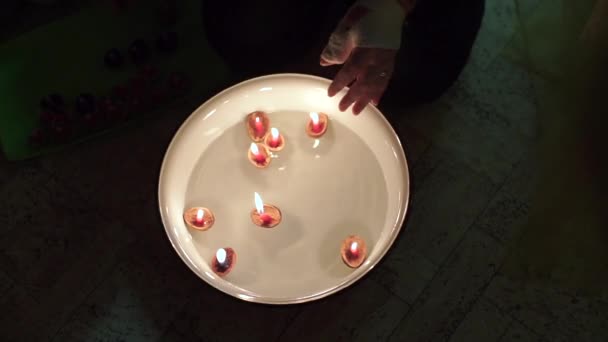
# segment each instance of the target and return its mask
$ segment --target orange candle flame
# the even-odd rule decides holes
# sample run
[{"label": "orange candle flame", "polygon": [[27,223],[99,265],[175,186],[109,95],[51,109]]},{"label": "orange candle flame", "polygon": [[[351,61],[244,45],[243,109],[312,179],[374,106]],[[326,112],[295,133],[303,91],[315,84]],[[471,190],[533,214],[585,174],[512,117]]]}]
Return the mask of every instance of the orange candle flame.
[{"label": "orange candle flame", "polygon": [[255,206],[257,211],[261,216],[264,212],[264,205],[262,200],[260,196],[256,191],[254,194],[254,198]]},{"label": "orange candle flame", "polygon": [[270,134],[266,135],[265,142],[267,146],[270,151],[278,151],[282,150],[284,143],[284,138],[281,134],[278,128],[272,127],[270,130]]},{"label": "orange candle flame", "polygon": [[309,112],[310,119],[306,127],[308,134],[313,137],[317,137],[324,134],[327,127],[327,118],[326,114],[315,112]]},{"label": "orange candle flame", "polygon": [[268,141],[268,146],[275,149],[280,147],[281,143],[281,141],[280,134],[278,129],[273,127],[270,132],[270,141]]},{"label": "orange candle flame", "polygon": [[270,162],[270,155],[268,147],[264,145],[256,143],[251,143],[250,148],[248,152],[248,158],[256,167],[263,168],[268,166]]}]

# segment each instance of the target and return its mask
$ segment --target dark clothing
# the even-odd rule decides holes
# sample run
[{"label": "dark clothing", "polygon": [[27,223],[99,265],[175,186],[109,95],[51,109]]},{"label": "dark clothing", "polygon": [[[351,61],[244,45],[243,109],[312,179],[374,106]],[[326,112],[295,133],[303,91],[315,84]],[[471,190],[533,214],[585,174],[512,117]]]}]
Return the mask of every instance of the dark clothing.
[{"label": "dark clothing", "polygon": [[[312,0],[300,1],[278,0],[239,0],[225,1],[203,0],[202,13],[209,42],[231,66],[252,76],[276,72],[276,67],[309,53],[313,49],[317,49],[319,55],[329,36],[353,1],[345,0]],[[416,7],[407,19],[402,38],[402,46],[397,57],[396,68],[385,97],[395,94],[409,105],[432,101],[441,95],[455,82],[465,65],[480,27],[484,11],[484,0],[418,0]],[[319,63],[317,57],[313,63]]]}]

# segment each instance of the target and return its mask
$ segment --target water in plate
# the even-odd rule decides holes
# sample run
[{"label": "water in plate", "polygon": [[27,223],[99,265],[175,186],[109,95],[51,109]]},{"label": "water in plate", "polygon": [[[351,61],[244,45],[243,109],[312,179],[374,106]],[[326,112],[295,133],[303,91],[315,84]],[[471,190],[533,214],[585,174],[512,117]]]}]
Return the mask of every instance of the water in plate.
[{"label": "water in plate", "polygon": [[[225,279],[257,296],[288,297],[305,294],[311,295],[336,285],[353,270],[342,263],[339,249],[343,238],[354,233],[367,240],[368,254],[372,251],[386,220],[387,192],[384,176],[376,157],[362,139],[345,126],[332,119],[324,137],[312,139],[304,132],[309,113],[299,112],[276,112],[269,114],[272,126],[277,127],[286,139],[286,146],[282,151],[274,153],[270,167],[261,170],[250,164],[247,157],[250,141],[243,123],[232,127],[210,144],[201,156],[190,177],[185,203],[189,206],[206,206],[214,212],[216,219],[214,227],[206,232],[192,231],[193,242],[205,260],[211,261],[218,248],[232,247],[238,255],[238,263]],[[282,224],[272,229],[259,228],[251,222],[250,213],[254,208],[254,192],[258,192],[265,202],[279,207],[283,215]]]}]

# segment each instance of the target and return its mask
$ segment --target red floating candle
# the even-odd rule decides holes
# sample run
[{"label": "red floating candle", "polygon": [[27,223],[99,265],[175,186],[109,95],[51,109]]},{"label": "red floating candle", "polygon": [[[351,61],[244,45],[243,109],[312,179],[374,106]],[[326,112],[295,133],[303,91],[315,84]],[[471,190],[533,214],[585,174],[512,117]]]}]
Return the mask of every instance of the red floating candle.
[{"label": "red floating candle", "polygon": [[259,168],[264,168],[268,166],[271,160],[269,151],[266,146],[262,144],[252,143],[248,152],[248,157],[253,165]]},{"label": "red floating candle", "polygon": [[268,204],[264,204],[259,194],[256,192],[254,193],[255,209],[252,210],[251,215],[252,222],[256,225],[265,228],[272,228],[278,225],[281,221],[282,217],[282,213],[276,206]]},{"label": "red floating candle", "polygon": [[366,258],[367,250],[366,245],[363,239],[354,235],[349,236],[343,241],[341,249],[341,255],[343,260],[346,265],[352,268],[357,268],[364,262]]},{"label": "red floating candle", "polygon": [[227,247],[225,248],[221,248],[217,250],[214,258],[211,264],[212,269],[215,273],[221,277],[227,276],[235,265],[237,260],[237,256],[233,249]]},{"label": "red floating candle", "polygon": [[328,116],[323,113],[311,112],[309,116],[310,116],[306,126],[306,131],[308,135],[312,137],[317,138],[325,134],[328,124]]},{"label": "red floating candle", "polygon": [[270,125],[270,121],[268,117],[265,113],[260,111],[256,111],[248,115],[246,121],[248,134],[251,139],[256,142],[262,142],[267,134]]},{"label": "red floating candle", "polygon": [[270,131],[270,134],[266,135],[265,142],[268,147],[269,151],[279,151],[283,149],[285,141],[283,136],[279,131],[278,129],[273,127]]},{"label": "red floating candle", "polygon": [[194,207],[185,211],[183,216],[184,220],[188,227],[198,230],[204,231],[210,229],[213,225],[215,221],[215,218],[213,214],[209,209],[201,207]]}]

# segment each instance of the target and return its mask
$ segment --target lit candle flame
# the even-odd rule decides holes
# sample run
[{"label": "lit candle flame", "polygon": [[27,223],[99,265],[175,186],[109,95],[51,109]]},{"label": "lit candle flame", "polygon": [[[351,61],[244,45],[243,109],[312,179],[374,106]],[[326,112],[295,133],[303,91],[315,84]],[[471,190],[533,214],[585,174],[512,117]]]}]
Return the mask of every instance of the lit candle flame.
[{"label": "lit candle flame", "polygon": [[310,117],[312,121],[313,125],[318,125],[319,123],[319,116],[317,112],[311,112],[310,115]]},{"label": "lit candle flame", "polygon": [[221,248],[219,249],[218,249],[216,253],[216,257],[217,261],[221,264],[224,264],[226,260],[227,253],[226,253],[225,249]]},{"label": "lit candle flame", "polygon": [[255,118],[255,123],[258,124],[259,124],[261,119],[259,118],[261,117],[257,116]]},{"label": "lit candle flame", "polygon": [[257,211],[260,215],[264,213],[264,205],[262,200],[260,196],[256,191],[254,194],[254,196],[255,206]]},{"label": "lit candle flame", "polygon": [[273,127],[272,129],[271,127],[271,133],[272,139],[277,140],[278,140],[279,136],[279,131],[278,129]]},{"label": "lit candle flame", "polygon": [[252,143],[251,142],[250,150],[252,153],[252,154],[256,156],[259,155],[259,149],[257,145],[258,144]]},{"label": "lit candle flame", "polygon": [[202,209],[198,209],[196,217],[196,221],[198,222],[202,222],[203,220],[204,214],[204,210]]},{"label": "lit candle flame", "polygon": [[352,242],[350,248],[350,250],[352,254],[356,254],[358,251],[358,243],[356,242]]}]

